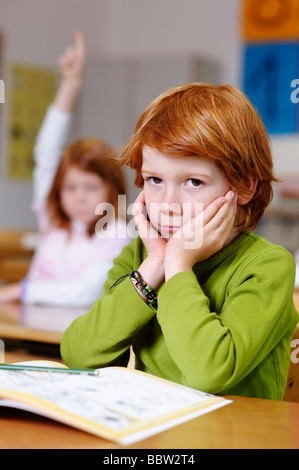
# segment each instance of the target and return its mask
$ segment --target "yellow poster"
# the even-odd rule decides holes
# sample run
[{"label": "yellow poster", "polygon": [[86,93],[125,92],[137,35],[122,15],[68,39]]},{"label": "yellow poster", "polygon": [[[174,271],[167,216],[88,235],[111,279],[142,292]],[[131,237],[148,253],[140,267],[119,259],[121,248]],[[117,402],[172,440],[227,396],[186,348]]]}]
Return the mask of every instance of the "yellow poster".
[{"label": "yellow poster", "polygon": [[14,64],[11,69],[12,75],[12,80],[10,98],[9,139],[8,158],[8,175],[12,178],[31,179],[33,167],[33,150],[37,134],[49,104],[53,101],[56,89],[56,74],[53,70],[37,68],[20,64]]}]

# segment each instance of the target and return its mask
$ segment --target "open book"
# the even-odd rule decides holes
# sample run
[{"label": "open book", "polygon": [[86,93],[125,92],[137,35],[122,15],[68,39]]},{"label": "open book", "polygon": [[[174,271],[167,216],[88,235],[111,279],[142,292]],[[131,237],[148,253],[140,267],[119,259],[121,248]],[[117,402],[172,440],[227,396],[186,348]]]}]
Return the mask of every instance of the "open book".
[{"label": "open book", "polygon": [[[108,367],[99,370],[99,374],[95,376],[64,373],[28,371],[6,371],[0,370],[0,406],[7,406],[27,410],[124,445],[128,445],[230,403],[230,400],[198,391],[136,370],[119,367]],[[27,366],[64,367],[60,364],[51,362],[31,361],[22,364]]]}]

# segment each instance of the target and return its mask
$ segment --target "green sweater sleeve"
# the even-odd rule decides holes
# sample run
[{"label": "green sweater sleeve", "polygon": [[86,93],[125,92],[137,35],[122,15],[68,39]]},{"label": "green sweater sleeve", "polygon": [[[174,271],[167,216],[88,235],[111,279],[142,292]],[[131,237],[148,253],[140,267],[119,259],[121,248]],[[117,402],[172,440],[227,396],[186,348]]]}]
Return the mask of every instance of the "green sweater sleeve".
[{"label": "green sweater sleeve", "polygon": [[140,297],[128,277],[124,278],[120,283],[111,289],[109,288],[121,277],[133,271],[135,263],[140,266],[142,253],[137,260],[133,242],[123,249],[119,257],[114,260],[114,264],[108,274],[108,278],[103,288],[103,296],[95,302],[89,312],[73,321],[64,334],[61,343],[61,356],[67,366],[77,368],[96,368],[111,365],[118,365],[125,366],[129,358],[129,349],[139,331],[156,315],[156,311],[147,305]]},{"label": "green sweater sleeve", "polygon": [[[290,337],[299,318],[293,303],[294,275],[294,261],[286,251],[277,247],[263,253],[244,264],[233,274],[227,285],[225,297],[222,302],[220,311],[210,310],[209,300],[203,291],[194,273],[190,272],[181,272],[169,279],[162,287],[159,295],[157,316],[169,353],[179,369],[181,374],[180,382],[191,387],[215,393],[231,388],[238,383],[259,365],[274,349],[288,332]],[[287,363],[282,365],[288,369],[289,354],[278,358]],[[214,279],[214,283],[220,285],[222,279]]]}]

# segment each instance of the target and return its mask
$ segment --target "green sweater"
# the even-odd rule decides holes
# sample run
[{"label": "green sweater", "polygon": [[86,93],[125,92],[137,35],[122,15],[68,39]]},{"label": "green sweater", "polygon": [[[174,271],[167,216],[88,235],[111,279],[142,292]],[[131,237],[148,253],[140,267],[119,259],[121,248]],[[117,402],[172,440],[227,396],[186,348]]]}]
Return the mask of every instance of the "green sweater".
[{"label": "green sweater", "polygon": [[283,247],[272,244],[250,232],[243,232],[233,242],[205,261],[195,265],[192,272],[182,272],[175,275],[162,285],[158,292],[158,306],[156,310],[145,303],[140,297],[128,277],[114,287],[109,289],[120,277],[138,268],[147,255],[139,236],[125,247],[109,272],[102,296],[92,307],[89,313],[75,320],[64,333],[61,345],[61,354],[64,361],[69,367],[101,367],[127,364],[131,344],[135,353],[136,368],[155,375],[210,393],[238,395],[275,399],[283,399],[290,361],[290,343],[299,318],[293,302],[295,267],[294,259]]}]

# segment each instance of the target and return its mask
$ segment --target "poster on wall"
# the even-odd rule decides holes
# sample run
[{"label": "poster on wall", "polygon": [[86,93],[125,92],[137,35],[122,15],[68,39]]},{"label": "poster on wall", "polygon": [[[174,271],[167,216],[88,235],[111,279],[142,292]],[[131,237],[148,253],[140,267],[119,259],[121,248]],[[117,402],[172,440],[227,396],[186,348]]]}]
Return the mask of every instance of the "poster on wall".
[{"label": "poster on wall", "polygon": [[33,167],[33,151],[36,137],[48,106],[52,101],[54,97],[56,89],[56,72],[48,69],[39,68],[21,64],[13,64],[11,68],[10,110],[9,125],[8,166],[8,174],[11,179],[31,179]]},{"label": "poster on wall", "polygon": [[244,51],[243,88],[246,94],[258,110],[270,134],[293,134],[299,132],[299,107],[295,88],[299,77],[299,0],[243,0],[243,7],[242,26],[244,45]]},{"label": "poster on wall", "polygon": [[244,90],[251,102],[256,105],[269,133],[273,134],[296,133],[298,128],[297,116],[298,110],[298,106],[292,101],[291,96],[292,91],[291,84],[292,80],[298,76],[299,52],[299,44],[286,42],[285,43],[249,44],[244,50]]}]

